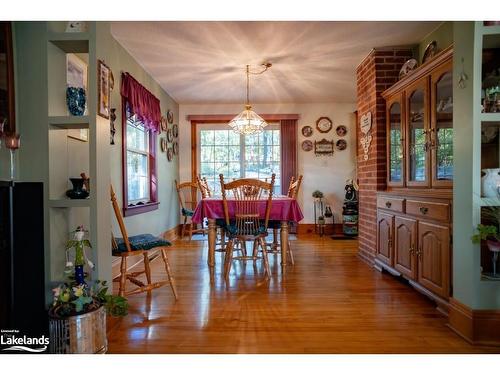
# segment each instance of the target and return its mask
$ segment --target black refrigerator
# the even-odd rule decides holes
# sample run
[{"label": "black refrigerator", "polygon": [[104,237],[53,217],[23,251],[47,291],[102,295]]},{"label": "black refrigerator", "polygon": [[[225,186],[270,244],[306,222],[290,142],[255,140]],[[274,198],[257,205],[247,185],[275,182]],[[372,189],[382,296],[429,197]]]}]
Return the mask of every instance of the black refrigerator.
[{"label": "black refrigerator", "polygon": [[48,321],[45,302],[44,237],[43,184],[39,182],[28,182],[0,181],[0,330],[14,329],[27,336],[34,336],[47,335],[48,329]]}]

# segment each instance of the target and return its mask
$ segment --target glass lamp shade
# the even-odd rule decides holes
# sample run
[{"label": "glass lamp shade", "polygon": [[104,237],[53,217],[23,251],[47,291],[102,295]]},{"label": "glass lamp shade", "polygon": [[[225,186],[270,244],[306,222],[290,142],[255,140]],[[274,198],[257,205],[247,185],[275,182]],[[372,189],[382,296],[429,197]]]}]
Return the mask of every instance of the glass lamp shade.
[{"label": "glass lamp shade", "polygon": [[245,110],[239,114],[229,122],[229,126],[233,129],[233,131],[239,134],[251,134],[258,133],[262,132],[264,128],[267,124],[263,118],[261,118],[258,114],[251,110],[251,106],[246,104]]}]

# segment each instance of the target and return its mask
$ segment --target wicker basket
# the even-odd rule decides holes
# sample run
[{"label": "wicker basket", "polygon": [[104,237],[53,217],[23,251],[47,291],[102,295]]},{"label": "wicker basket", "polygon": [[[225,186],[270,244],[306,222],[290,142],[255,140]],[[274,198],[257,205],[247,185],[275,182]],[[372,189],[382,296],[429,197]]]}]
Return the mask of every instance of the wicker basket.
[{"label": "wicker basket", "polygon": [[84,314],[61,318],[53,311],[49,314],[50,352],[56,354],[62,354],[66,353],[77,354],[98,354],[107,352],[106,321],[106,312],[104,306],[101,306],[95,310]]}]

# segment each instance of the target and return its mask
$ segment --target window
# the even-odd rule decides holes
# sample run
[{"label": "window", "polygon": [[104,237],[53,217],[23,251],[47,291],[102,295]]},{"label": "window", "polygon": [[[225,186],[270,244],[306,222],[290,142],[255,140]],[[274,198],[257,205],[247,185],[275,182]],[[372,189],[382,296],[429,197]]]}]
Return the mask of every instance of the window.
[{"label": "window", "polygon": [[225,180],[244,178],[256,178],[270,181],[271,175],[275,173],[275,182],[274,193],[281,194],[280,161],[280,133],[279,126],[270,124],[262,133],[244,136],[235,133],[227,127],[221,125],[199,124],[198,138],[199,150],[199,173],[206,178],[209,185],[216,193],[220,193],[220,185],[219,174],[223,173]]},{"label": "window", "polygon": [[153,131],[146,129],[143,123],[135,116],[127,112],[126,121],[124,125],[124,188],[124,216],[129,216],[156,209],[158,205],[156,193],[156,188],[155,147],[156,137]]}]

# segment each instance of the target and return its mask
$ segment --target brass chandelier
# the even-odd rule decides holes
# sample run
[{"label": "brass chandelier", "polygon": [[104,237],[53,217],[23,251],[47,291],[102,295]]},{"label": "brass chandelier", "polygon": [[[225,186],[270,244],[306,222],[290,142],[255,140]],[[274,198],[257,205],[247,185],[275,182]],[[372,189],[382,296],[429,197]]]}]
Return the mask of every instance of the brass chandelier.
[{"label": "brass chandelier", "polygon": [[262,132],[264,128],[268,125],[265,120],[252,110],[249,100],[249,78],[250,74],[259,75],[263,73],[269,69],[273,65],[270,63],[264,63],[260,65],[264,68],[259,71],[250,71],[250,65],[246,65],[246,76],[247,80],[246,89],[246,102],[245,109],[239,114],[229,122],[229,126],[233,129],[234,132],[245,135],[253,134]]}]

